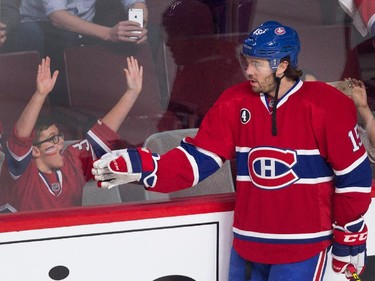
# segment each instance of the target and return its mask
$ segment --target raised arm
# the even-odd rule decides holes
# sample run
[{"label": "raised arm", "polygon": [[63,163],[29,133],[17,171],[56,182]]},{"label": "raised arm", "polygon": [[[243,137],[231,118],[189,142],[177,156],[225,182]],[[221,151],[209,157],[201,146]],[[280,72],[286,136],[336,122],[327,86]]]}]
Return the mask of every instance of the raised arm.
[{"label": "raised arm", "polygon": [[57,69],[51,76],[50,65],[50,58],[46,56],[45,60],[43,57],[41,64],[38,65],[38,69],[36,83],[36,90],[30,100],[21,114],[16,124],[16,132],[19,137],[29,137],[31,134],[36,122],[43,105],[48,95],[54,87],[58,74]]},{"label": "raised arm", "polygon": [[351,97],[361,118],[363,119],[366,132],[372,146],[375,147],[375,120],[367,101],[367,95],[364,82],[356,79],[346,79],[351,83],[352,91],[352,95]]},{"label": "raised arm", "polygon": [[143,67],[138,65],[138,61],[133,57],[127,57],[127,62],[128,68],[124,70],[125,75],[127,83],[127,88],[124,94],[115,106],[102,118],[102,122],[106,124],[110,128],[114,131],[117,131],[124,120],[127,116],[130,110],[134,104],[140,93],[142,88],[143,76]]}]

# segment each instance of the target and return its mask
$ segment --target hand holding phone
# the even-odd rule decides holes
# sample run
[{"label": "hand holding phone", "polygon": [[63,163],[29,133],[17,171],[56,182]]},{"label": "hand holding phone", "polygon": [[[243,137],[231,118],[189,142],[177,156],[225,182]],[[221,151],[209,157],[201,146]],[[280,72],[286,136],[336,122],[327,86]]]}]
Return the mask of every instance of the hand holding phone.
[{"label": "hand holding phone", "polygon": [[[140,24],[140,27],[143,27],[143,9],[141,9],[131,8],[130,10],[129,8],[128,20],[136,22]],[[138,31],[132,31],[132,33],[136,33],[139,34],[142,32]],[[130,39],[137,39],[137,37],[130,37]]]}]

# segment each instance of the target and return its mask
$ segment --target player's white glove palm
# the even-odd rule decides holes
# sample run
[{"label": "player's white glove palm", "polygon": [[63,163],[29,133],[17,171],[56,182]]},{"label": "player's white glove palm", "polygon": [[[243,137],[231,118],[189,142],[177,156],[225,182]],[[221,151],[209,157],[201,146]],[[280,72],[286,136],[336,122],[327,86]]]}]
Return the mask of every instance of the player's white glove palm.
[{"label": "player's white glove palm", "polygon": [[95,161],[93,165],[92,173],[99,187],[106,188],[110,188],[119,185],[141,180],[146,187],[151,187],[155,186],[157,178],[156,175],[157,161],[160,156],[151,154],[150,150],[138,148],[139,149],[129,149],[115,150],[102,156],[100,160]]},{"label": "player's white glove palm", "polygon": [[334,241],[332,249],[332,254],[333,258],[332,265],[334,271],[338,273],[344,273],[348,279],[352,278],[355,274],[359,275],[364,271],[366,256],[367,227],[362,217],[358,220],[348,223],[343,227],[334,225]]}]

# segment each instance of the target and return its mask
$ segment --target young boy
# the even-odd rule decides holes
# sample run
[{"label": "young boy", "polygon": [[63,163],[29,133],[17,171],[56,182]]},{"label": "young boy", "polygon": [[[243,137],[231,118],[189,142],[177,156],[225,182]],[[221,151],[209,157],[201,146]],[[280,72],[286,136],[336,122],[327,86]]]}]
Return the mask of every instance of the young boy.
[{"label": "young boy", "polygon": [[55,71],[51,76],[50,65],[50,58],[46,57],[39,65],[36,82],[36,91],[23,111],[3,148],[6,156],[6,160],[2,168],[0,180],[2,201],[7,197],[7,202],[19,211],[43,210],[68,207],[81,205],[83,185],[91,178],[90,171],[94,160],[114,148],[119,137],[116,132],[136,100],[142,88],[143,74],[143,67],[138,65],[137,61],[134,57],[127,58],[128,69],[124,69],[128,87],[124,94],[114,107],[87,132],[86,138],[69,146],[64,150],[64,136],[57,126],[51,119],[42,117],[38,119],[42,106],[55,84],[59,71]]}]

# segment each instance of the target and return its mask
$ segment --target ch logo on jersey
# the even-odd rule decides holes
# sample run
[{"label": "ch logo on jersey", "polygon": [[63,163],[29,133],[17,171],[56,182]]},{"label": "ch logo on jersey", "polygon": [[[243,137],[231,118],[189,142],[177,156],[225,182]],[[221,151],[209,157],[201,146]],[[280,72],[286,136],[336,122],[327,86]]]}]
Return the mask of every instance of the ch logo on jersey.
[{"label": "ch logo on jersey", "polygon": [[247,124],[249,122],[251,118],[251,114],[249,110],[244,108],[242,108],[240,112],[240,117],[242,125],[243,124]]},{"label": "ch logo on jersey", "polygon": [[266,147],[252,149],[249,153],[248,160],[249,174],[253,183],[259,188],[271,190],[283,188],[297,181],[299,178],[292,169],[297,162],[297,155],[295,151],[291,150],[284,150],[276,148]]}]

